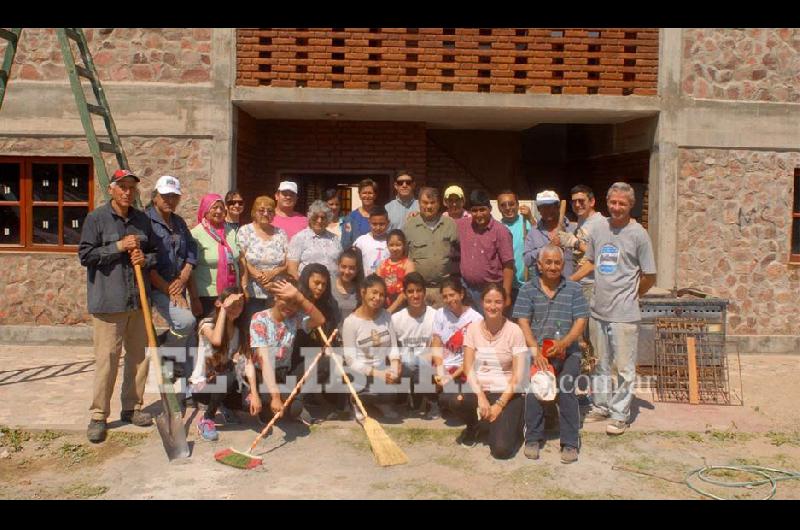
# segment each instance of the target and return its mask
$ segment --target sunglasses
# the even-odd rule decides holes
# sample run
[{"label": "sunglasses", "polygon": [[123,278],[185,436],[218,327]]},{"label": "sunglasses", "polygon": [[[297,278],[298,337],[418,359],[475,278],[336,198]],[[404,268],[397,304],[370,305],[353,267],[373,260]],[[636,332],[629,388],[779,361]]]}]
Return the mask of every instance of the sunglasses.
[{"label": "sunglasses", "polygon": [[242,200],[232,200],[227,202],[228,205],[231,206],[235,205],[242,206],[244,205],[244,201]]},{"label": "sunglasses", "polygon": [[406,185],[410,186],[413,182],[413,180],[407,180],[403,179],[405,180],[397,180],[396,183],[397,185],[402,186]]}]

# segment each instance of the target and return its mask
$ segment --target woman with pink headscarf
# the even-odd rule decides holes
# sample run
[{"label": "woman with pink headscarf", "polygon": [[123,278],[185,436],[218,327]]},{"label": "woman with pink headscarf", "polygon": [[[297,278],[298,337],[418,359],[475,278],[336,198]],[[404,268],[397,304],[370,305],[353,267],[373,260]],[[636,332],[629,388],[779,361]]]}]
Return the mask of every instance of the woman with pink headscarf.
[{"label": "woman with pink headscarf", "polygon": [[217,194],[207,194],[201,199],[197,217],[198,224],[190,231],[198,244],[197,264],[193,272],[196,292],[202,306],[203,317],[214,312],[214,301],[226,288],[240,286],[241,280],[239,269],[239,252],[236,232],[225,225],[226,210],[223,198]]}]

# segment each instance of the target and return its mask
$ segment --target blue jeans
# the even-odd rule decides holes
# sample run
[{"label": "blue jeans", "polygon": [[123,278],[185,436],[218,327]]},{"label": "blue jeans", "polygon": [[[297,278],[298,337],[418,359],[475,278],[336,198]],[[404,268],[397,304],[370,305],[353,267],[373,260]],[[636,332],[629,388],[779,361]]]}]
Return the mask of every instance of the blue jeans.
[{"label": "blue jeans", "polygon": [[[559,391],[557,398],[559,414],[560,445],[580,448],[580,438],[579,433],[580,423],[579,404],[574,392],[577,378],[580,374],[581,358],[581,353],[574,353],[569,355],[562,361],[555,359],[550,360],[556,372]],[[525,397],[525,440],[526,444],[544,440],[544,432],[545,426],[543,406],[530,391]]]},{"label": "blue jeans", "polygon": [[467,296],[469,297],[471,306],[482,316],[484,316],[483,309],[481,301],[481,295],[483,290],[483,286],[477,287],[470,287],[462,277],[461,282],[465,289]]},{"label": "blue jeans", "polygon": [[152,303],[167,322],[170,328],[166,340],[162,346],[166,348],[173,347],[185,347],[185,358],[183,362],[184,374],[191,373],[193,366],[191,351],[198,343],[196,328],[196,320],[190,309],[179,307],[172,303],[168,295],[154,288],[151,292]]},{"label": "blue jeans", "polygon": [[[591,319],[589,324],[594,327],[597,341],[594,345],[598,361],[592,386],[594,406],[609,414],[611,420],[629,421],[630,407],[634,395],[633,391],[636,375],[637,345],[639,328],[638,323],[617,323]],[[612,377],[612,370],[618,374],[615,382]],[[616,387],[612,387],[612,383],[616,383]]]}]

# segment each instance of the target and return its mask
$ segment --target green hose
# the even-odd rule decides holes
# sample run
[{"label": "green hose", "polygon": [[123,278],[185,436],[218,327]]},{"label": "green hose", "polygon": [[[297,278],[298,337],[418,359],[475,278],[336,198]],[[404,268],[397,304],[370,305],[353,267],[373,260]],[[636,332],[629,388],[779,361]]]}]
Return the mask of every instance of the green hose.
[{"label": "green hose", "polygon": [[[800,473],[796,472],[758,466],[746,465],[742,466],[706,466],[694,470],[688,473],[685,479],[685,484],[694,491],[704,496],[717,500],[730,500],[702,490],[692,484],[689,480],[695,477],[702,482],[718,486],[733,488],[745,488],[749,489],[767,484],[771,485],[771,490],[768,496],[760,500],[769,500],[776,494],[778,482],[789,480],[800,480]],[[762,479],[742,482],[725,482],[711,477],[707,474],[717,470],[727,470],[753,474],[761,477]]]}]

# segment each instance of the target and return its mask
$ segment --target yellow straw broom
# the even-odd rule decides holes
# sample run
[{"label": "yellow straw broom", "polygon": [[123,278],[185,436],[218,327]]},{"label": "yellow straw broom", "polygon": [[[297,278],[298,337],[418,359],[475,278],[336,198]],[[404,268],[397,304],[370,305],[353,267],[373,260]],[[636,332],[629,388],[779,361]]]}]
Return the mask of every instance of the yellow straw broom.
[{"label": "yellow straw broom", "polygon": [[[391,439],[378,422],[374,419],[369,417],[366,410],[336,354],[331,352],[331,356],[334,360],[359,408],[364,416],[363,426],[367,436],[374,455],[377,462],[380,466],[390,466],[408,463],[408,458],[399,446]],[[328,346],[330,342],[320,330],[323,339]]]}]

